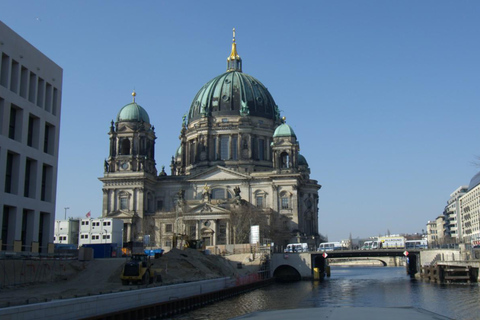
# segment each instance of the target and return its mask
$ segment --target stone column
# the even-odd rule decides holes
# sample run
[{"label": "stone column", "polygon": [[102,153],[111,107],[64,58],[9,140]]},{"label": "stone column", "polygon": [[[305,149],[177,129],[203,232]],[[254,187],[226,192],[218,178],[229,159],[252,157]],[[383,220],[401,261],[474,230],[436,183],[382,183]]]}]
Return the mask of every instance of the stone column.
[{"label": "stone column", "polygon": [[108,213],[108,198],[109,190],[104,188],[102,189],[103,193],[103,201],[102,208],[103,206],[102,215],[104,217],[106,217]]},{"label": "stone column", "polygon": [[214,155],[215,159],[216,160],[220,159],[220,135],[217,135],[216,138],[216,148],[215,152],[216,154]]},{"label": "stone column", "polygon": [[248,157],[250,161],[252,158],[253,153],[251,152],[253,152],[252,148],[253,138],[251,134],[248,134],[248,138],[247,136],[248,142]]},{"label": "stone column", "polygon": [[237,160],[241,160],[242,158],[242,134],[239,133],[237,137]]}]

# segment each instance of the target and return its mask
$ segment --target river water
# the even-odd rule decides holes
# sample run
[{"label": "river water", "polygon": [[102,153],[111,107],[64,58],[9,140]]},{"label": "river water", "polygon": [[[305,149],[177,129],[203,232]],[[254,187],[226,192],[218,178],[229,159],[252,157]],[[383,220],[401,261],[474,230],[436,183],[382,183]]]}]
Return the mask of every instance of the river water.
[{"label": "river water", "polygon": [[256,311],[286,309],[328,307],[412,307],[421,308],[454,319],[461,320],[480,319],[480,287],[479,283],[467,284],[442,285],[413,279],[406,275],[405,267],[338,267],[332,267],[331,277],[322,282],[310,281],[303,281],[291,283],[278,283],[183,314],[172,319],[204,320],[209,319],[228,319]]}]

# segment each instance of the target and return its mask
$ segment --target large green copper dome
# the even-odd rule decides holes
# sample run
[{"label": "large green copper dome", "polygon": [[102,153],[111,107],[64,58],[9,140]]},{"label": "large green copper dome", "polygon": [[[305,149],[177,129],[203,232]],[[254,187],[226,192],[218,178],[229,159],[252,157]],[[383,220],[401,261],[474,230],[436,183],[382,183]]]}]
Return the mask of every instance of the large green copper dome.
[{"label": "large green copper dome", "polygon": [[[149,116],[145,109],[143,108],[134,101],[133,102],[126,105],[120,110],[117,116],[117,122],[122,121],[132,121],[145,122],[149,124],[150,124],[150,121]],[[135,97],[135,93],[131,94]]]},{"label": "large green copper dome", "polygon": [[264,85],[259,81],[250,75],[237,71],[229,71],[213,79],[203,86],[194,98],[190,108],[188,120],[190,122],[205,116],[225,116],[229,115],[256,116],[274,120],[278,120],[279,116],[278,109],[273,98]]},{"label": "large green copper dome", "polygon": [[197,93],[191,105],[188,117],[188,123],[201,118],[211,116],[216,117],[237,115],[244,116],[252,116],[261,117],[278,121],[280,116],[278,108],[273,98],[267,89],[260,81],[253,77],[242,72],[242,61],[236,50],[235,38],[232,44],[232,50],[230,55],[227,59],[227,72],[216,77],[205,84]]}]

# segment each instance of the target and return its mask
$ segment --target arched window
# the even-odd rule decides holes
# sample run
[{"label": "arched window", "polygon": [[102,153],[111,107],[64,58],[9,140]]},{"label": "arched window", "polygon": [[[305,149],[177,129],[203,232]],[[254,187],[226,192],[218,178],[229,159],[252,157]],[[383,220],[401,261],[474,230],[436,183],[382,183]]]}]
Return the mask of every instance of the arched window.
[{"label": "arched window", "polygon": [[213,189],[211,193],[211,198],[214,199],[225,199],[225,189]]},{"label": "arched window", "polygon": [[266,195],[267,195],[264,191],[260,190],[257,190],[254,194],[254,201],[255,201],[254,205],[259,208],[265,208],[266,206]]},{"label": "arched window", "polygon": [[127,192],[121,191],[118,196],[119,205],[119,209],[122,210],[129,210],[129,204],[130,194]]},{"label": "arched window", "polygon": [[125,155],[129,155],[130,153],[130,140],[127,138],[123,139],[122,138],[121,145],[121,154]]},{"label": "arched window", "polygon": [[281,162],[281,168],[286,169],[290,167],[290,163],[289,154],[287,152],[283,152],[280,156]]},{"label": "arched window", "polygon": [[284,194],[281,198],[281,209],[289,209],[289,198],[285,195]]},{"label": "arched window", "polygon": [[284,209],[289,209],[291,208],[290,201],[290,196],[291,196],[289,192],[288,192],[285,191],[280,193],[280,208],[286,210]]}]

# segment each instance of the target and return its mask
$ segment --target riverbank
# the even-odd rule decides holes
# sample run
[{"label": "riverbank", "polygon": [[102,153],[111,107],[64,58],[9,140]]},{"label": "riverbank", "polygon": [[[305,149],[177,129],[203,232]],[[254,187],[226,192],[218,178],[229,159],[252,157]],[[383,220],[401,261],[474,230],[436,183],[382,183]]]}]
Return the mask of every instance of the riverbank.
[{"label": "riverbank", "polygon": [[89,261],[67,260],[0,260],[0,307],[14,306],[48,301],[127,291],[137,289],[226,277],[236,279],[257,273],[261,264],[260,256],[254,257],[248,254],[240,254],[222,257],[217,255],[206,255],[193,249],[179,250],[175,249],[154,260],[155,267],[161,269],[162,282],[145,285],[133,285],[125,286],[121,284],[120,277],[123,265],[127,259],[121,258],[100,259]]}]

